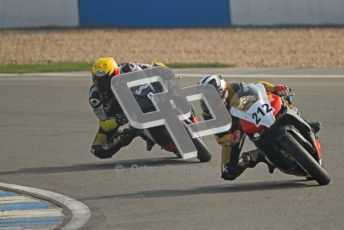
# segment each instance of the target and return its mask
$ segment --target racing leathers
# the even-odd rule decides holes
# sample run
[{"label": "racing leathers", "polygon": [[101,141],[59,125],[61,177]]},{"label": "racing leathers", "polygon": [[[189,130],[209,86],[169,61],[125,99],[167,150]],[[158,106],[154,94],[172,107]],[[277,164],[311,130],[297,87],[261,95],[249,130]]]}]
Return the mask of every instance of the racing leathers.
[{"label": "racing leathers", "polygon": [[[96,85],[91,85],[89,92],[89,102],[99,120],[99,128],[91,147],[91,152],[97,157],[102,159],[105,158],[110,158],[123,147],[129,145],[134,138],[141,135],[140,130],[133,128],[127,128],[122,130],[121,135],[116,136],[118,129],[122,126],[128,123],[128,121],[124,114],[122,109],[112,92],[110,95],[102,95]],[[130,62],[119,65],[120,73],[127,73],[157,66],[155,63],[149,64],[144,64]],[[147,149],[150,150],[148,145],[153,143],[147,143]]]},{"label": "racing leathers", "polygon": [[[241,129],[239,119],[231,115],[232,121],[232,125],[229,131],[221,133],[215,135],[216,140],[222,146],[221,159],[221,178],[228,180],[233,180],[237,177],[242,174],[245,169],[249,167],[253,168],[260,162],[264,162],[268,164],[269,170],[272,174],[274,167],[267,162],[264,155],[257,150],[247,151],[249,152],[244,152],[240,155],[243,146],[245,135]],[[223,98],[222,99],[228,111],[230,111],[231,105],[231,100],[234,95],[243,87],[245,83],[227,83]],[[271,83],[265,81],[261,81],[265,88],[267,92],[275,93],[280,96],[288,94],[288,88],[283,85],[276,85],[276,86]],[[204,103],[201,103],[202,108],[203,112],[203,118],[206,120],[211,118],[209,111],[206,107]]]}]

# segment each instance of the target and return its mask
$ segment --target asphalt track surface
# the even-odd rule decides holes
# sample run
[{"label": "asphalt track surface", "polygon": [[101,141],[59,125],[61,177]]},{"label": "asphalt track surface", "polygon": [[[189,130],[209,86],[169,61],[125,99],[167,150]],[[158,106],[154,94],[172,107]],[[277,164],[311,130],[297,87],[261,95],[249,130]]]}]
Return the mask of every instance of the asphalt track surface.
[{"label": "asphalt track surface", "polygon": [[[186,160],[176,159],[173,154],[160,150],[156,145],[150,153],[145,150],[145,143],[139,138],[112,158],[108,160],[98,160],[89,153],[89,148],[97,129],[98,123],[88,104],[88,88],[91,82],[88,76],[80,77],[77,73],[67,77],[41,74],[4,76],[0,76],[0,182],[16,184],[57,192],[81,201],[91,209],[91,218],[84,229],[244,229],[341,229],[344,225],[344,143],[343,139],[344,89],[344,79],[337,76],[344,73],[343,69],[327,70],[252,70],[220,69],[215,72],[226,74],[268,74],[271,82],[287,84],[297,93],[293,103],[299,107],[305,118],[322,121],[323,127],[319,134],[324,154],[324,166],[333,178],[329,186],[319,186],[314,182],[276,172],[270,175],[265,165],[259,164],[255,169],[249,169],[235,181],[223,181],[219,175],[220,157],[220,148],[212,137],[206,137],[205,141],[214,156],[210,163],[200,163],[196,160]],[[275,74],[289,74],[303,75],[318,74],[316,79],[288,76],[288,78],[270,78]],[[180,83],[185,86],[194,84],[199,78],[181,78]],[[247,77],[234,80],[247,82],[259,80]],[[196,74],[202,70],[185,70],[186,72]],[[254,148],[246,141],[245,150]],[[331,75],[320,79],[321,74]]]}]

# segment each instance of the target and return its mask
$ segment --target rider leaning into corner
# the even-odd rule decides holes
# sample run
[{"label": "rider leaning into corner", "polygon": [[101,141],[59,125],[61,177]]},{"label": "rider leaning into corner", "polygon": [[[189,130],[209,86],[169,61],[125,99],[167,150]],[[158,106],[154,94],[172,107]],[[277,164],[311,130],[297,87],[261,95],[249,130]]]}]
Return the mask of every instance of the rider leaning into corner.
[{"label": "rider leaning into corner", "polygon": [[123,147],[129,145],[135,137],[140,136],[147,142],[147,150],[151,150],[154,144],[149,140],[144,138],[139,130],[131,127],[123,129],[123,134],[117,137],[115,141],[113,140],[116,133],[120,127],[128,123],[128,122],[119,104],[111,90],[111,79],[123,73],[127,73],[153,67],[161,67],[166,65],[158,62],[154,62],[151,64],[144,64],[129,62],[119,65],[118,65],[113,57],[106,57],[104,58],[100,58],[96,60],[92,68],[92,76],[93,84],[90,88],[89,93],[89,102],[99,120],[99,128],[92,145],[91,152],[97,157],[102,159],[111,157]]},{"label": "rider leaning into corner", "polygon": [[[232,125],[230,130],[215,135],[217,141],[222,147],[221,166],[222,178],[226,180],[234,180],[243,173],[246,169],[255,167],[259,162],[263,162],[267,164],[270,173],[273,173],[274,167],[265,158],[264,154],[257,149],[240,154],[242,149],[245,135],[240,126],[239,119],[231,115],[232,119]],[[198,84],[209,84],[214,86],[217,90],[228,111],[230,111],[231,106],[230,102],[235,93],[242,88],[245,83],[228,83],[219,75],[210,75],[202,78]],[[261,81],[264,86],[266,91],[273,93],[279,96],[292,108],[298,112],[297,108],[293,107],[290,100],[285,98],[289,93],[289,88],[284,85],[273,85],[271,82]],[[204,103],[201,103],[204,120],[211,119],[211,116]],[[319,132],[321,124],[318,122],[307,122],[315,132]]]}]

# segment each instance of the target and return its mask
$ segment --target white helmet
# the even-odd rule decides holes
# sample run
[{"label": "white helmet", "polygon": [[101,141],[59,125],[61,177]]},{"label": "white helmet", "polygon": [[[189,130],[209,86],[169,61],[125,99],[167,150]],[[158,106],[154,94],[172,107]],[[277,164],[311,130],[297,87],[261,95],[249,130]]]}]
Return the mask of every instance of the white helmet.
[{"label": "white helmet", "polygon": [[221,77],[223,76],[215,74],[213,75],[208,75],[203,77],[198,83],[199,85],[203,85],[207,84],[212,85],[215,87],[219,94],[221,98],[224,96],[224,93],[226,89],[226,81]]}]

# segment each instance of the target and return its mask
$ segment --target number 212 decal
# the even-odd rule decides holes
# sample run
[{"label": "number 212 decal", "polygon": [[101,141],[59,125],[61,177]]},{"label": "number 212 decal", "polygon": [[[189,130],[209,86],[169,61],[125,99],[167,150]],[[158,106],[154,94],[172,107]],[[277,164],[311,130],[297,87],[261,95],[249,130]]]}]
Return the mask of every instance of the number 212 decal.
[{"label": "number 212 decal", "polygon": [[[259,118],[259,114],[261,114],[261,116],[265,116],[268,113],[272,112],[273,110],[269,105],[269,104],[265,103],[267,104],[264,104],[260,107],[257,108],[257,112],[253,113],[252,115],[252,119],[254,119],[256,124],[258,125],[261,121],[261,118]],[[265,113],[263,110],[265,107]]]}]

